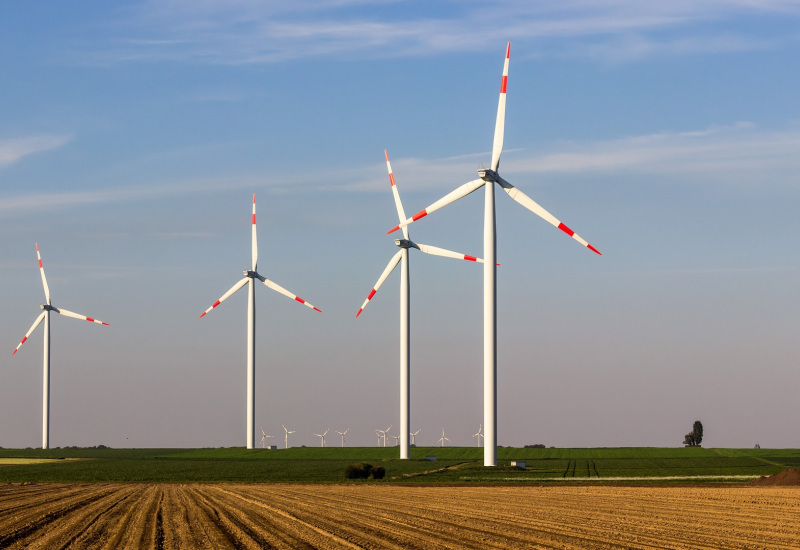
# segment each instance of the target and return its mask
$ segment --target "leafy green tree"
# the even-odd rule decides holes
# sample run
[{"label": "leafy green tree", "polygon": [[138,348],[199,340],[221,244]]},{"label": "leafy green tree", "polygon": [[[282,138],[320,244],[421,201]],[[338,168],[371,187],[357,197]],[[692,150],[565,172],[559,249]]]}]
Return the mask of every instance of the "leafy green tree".
[{"label": "leafy green tree", "polygon": [[691,432],[685,435],[684,444],[686,446],[699,446],[702,440],[703,436],[703,428],[702,424],[699,420],[694,422],[693,427]]},{"label": "leafy green tree", "polygon": [[695,445],[699,446],[701,444],[703,437],[703,426],[700,420],[696,420],[693,425],[692,433]]}]

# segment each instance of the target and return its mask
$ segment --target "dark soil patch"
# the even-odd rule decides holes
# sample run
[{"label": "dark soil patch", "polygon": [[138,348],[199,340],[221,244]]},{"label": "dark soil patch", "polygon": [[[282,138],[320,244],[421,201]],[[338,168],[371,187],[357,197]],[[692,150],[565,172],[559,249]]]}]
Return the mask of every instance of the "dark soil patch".
[{"label": "dark soil patch", "polygon": [[763,476],[751,482],[752,485],[767,486],[800,486],[800,469],[790,468],[778,474],[770,476]]}]

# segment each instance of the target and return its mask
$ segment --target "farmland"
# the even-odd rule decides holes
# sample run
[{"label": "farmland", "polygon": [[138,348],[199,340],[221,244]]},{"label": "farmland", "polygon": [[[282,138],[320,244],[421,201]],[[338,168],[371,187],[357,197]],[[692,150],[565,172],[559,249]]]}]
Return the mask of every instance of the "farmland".
[{"label": "farmland", "polygon": [[[800,465],[799,450],[674,448],[498,449],[499,467],[483,468],[481,448],[413,448],[412,460],[397,460],[397,448],[297,448],[283,450],[209,449],[0,449],[0,547],[5,548],[405,548],[451,547],[472,548],[795,548],[800,536],[800,487],[747,486],[744,481]],[[361,461],[387,468],[383,480],[344,480],[345,466]],[[526,460],[526,470],[510,467],[510,460]]]},{"label": "farmland", "polygon": [[308,548],[427,548],[434,547],[485,548],[539,547],[556,548],[795,548],[800,536],[800,487],[730,487],[500,486],[425,486],[402,484],[278,484],[75,483],[71,484],[0,484],[0,547],[7,548]]},{"label": "farmland", "polygon": [[[474,447],[413,447],[410,461],[397,460],[397,448],[360,447],[298,448],[275,450],[232,448],[210,449],[0,449],[0,482],[339,482],[348,464],[363,461],[386,467],[386,481],[405,482],[467,482],[599,482],[623,479],[679,479],[699,481],[752,478],[800,466],[800,450],[748,449],[661,448],[524,449],[516,448],[498,448],[498,468],[483,468],[482,449]],[[511,460],[526,460],[526,470],[509,467]],[[427,455],[437,456],[435,463],[424,460]],[[3,466],[3,461],[14,460],[16,464]]]}]

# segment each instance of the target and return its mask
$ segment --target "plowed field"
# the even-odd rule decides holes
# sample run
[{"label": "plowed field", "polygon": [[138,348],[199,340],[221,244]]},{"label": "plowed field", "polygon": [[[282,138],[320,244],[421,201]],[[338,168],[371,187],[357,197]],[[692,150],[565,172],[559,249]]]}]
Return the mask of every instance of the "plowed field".
[{"label": "plowed field", "polygon": [[440,487],[382,485],[178,484],[8,484],[0,485],[0,548],[129,548],[133,549],[250,548],[561,548],[701,549],[742,548],[797,549],[800,545],[800,488],[780,487]]}]

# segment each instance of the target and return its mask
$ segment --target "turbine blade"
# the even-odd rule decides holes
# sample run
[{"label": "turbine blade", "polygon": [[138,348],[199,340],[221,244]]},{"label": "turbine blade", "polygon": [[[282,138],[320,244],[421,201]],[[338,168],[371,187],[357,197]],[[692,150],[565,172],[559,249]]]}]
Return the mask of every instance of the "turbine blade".
[{"label": "turbine blade", "polygon": [[38,262],[40,270],[45,295],[47,304],[50,305],[51,303],[50,293],[46,278],[40,253],[38,243],[36,243],[36,247]]},{"label": "turbine blade", "polygon": [[416,243],[421,251],[428,254],[440,256],[457,259],[461,259],[474,262],[483,263],[483,259],[468,255],[428,245]]},{"label": "turbine blade", "polygon": [[400,250],[392,257],[368,296],[356,314],[357,319],[369,302],[374,296],[383,283],[399,262],[402,256],[402,250]]},{"label": "turbine blade", "polygon": [[238,282],[210,307],[206,311],[200,315],[200,319],[213,309],[220,305],[224,301],[229,297],[240,289],[248,282],[249,278],[247,276]]},{"label": "turbine blade", "polygon": [[36,319],[33,324],[22,339],[16,348],[12,353],[12,356],[16,354],[16,353],[42,321],[44,320],[46,313],[44,310]]},{"label": "turbine blade", "polygon": [[497,114],[492,154],[491,169],[497,173],[503,146],[504,132],[504,124],[506,105],[506,93],[510,52],[510,42],[508,42],[502,77]]},{"label": "turbine blade", "polygon": [[108,323],[103,322],[99,320],[61,308],[54,308],[54,312],[55,311],[65,316],[87,321],[103,325],[108,325]]},{"label": "turbine blade", "polygon": [[262,278],[262,282],[269,288],[286,296],[316,311],[321,312],[321,310],[297,296],[293,294],[284,288],[279,285],[268,279]]},{"label": "turbine blade", "polygon": [[411,218],[407,219],[387,232],[389,234],[401,228],[405,227],[411,223],[471,193],[483,186],[486,182],[482,179],[477,179],[464,184],[435,202],[426,208],[416,214]]},{"label": "turbine blade", "polygon": [[556,227],[595,253],[602,256],[602,253],[590,244],[533,200],[517,188],[506,181],[502,178],[498,178],[498,182],[506,193],[514,200],[552,225]]},{"label": "turbine blade", "polygon": [[[385,150],[385,155],[388,173],[399,218],[399,222],[403,222],[406,218],[403,206],[400,198],[389,159],[387,150]],[[409,238],[408,232],[407,228],[403,227],[403,234],[405,239]]]},{"label": "turbine blade", "polygon": [[251,247],[252,267],[252,271],[257,271],[258,250],[257,243],[257,237],[256,214],[256,197],[254,193],[253,198],[252,223],[252,243]]}]

